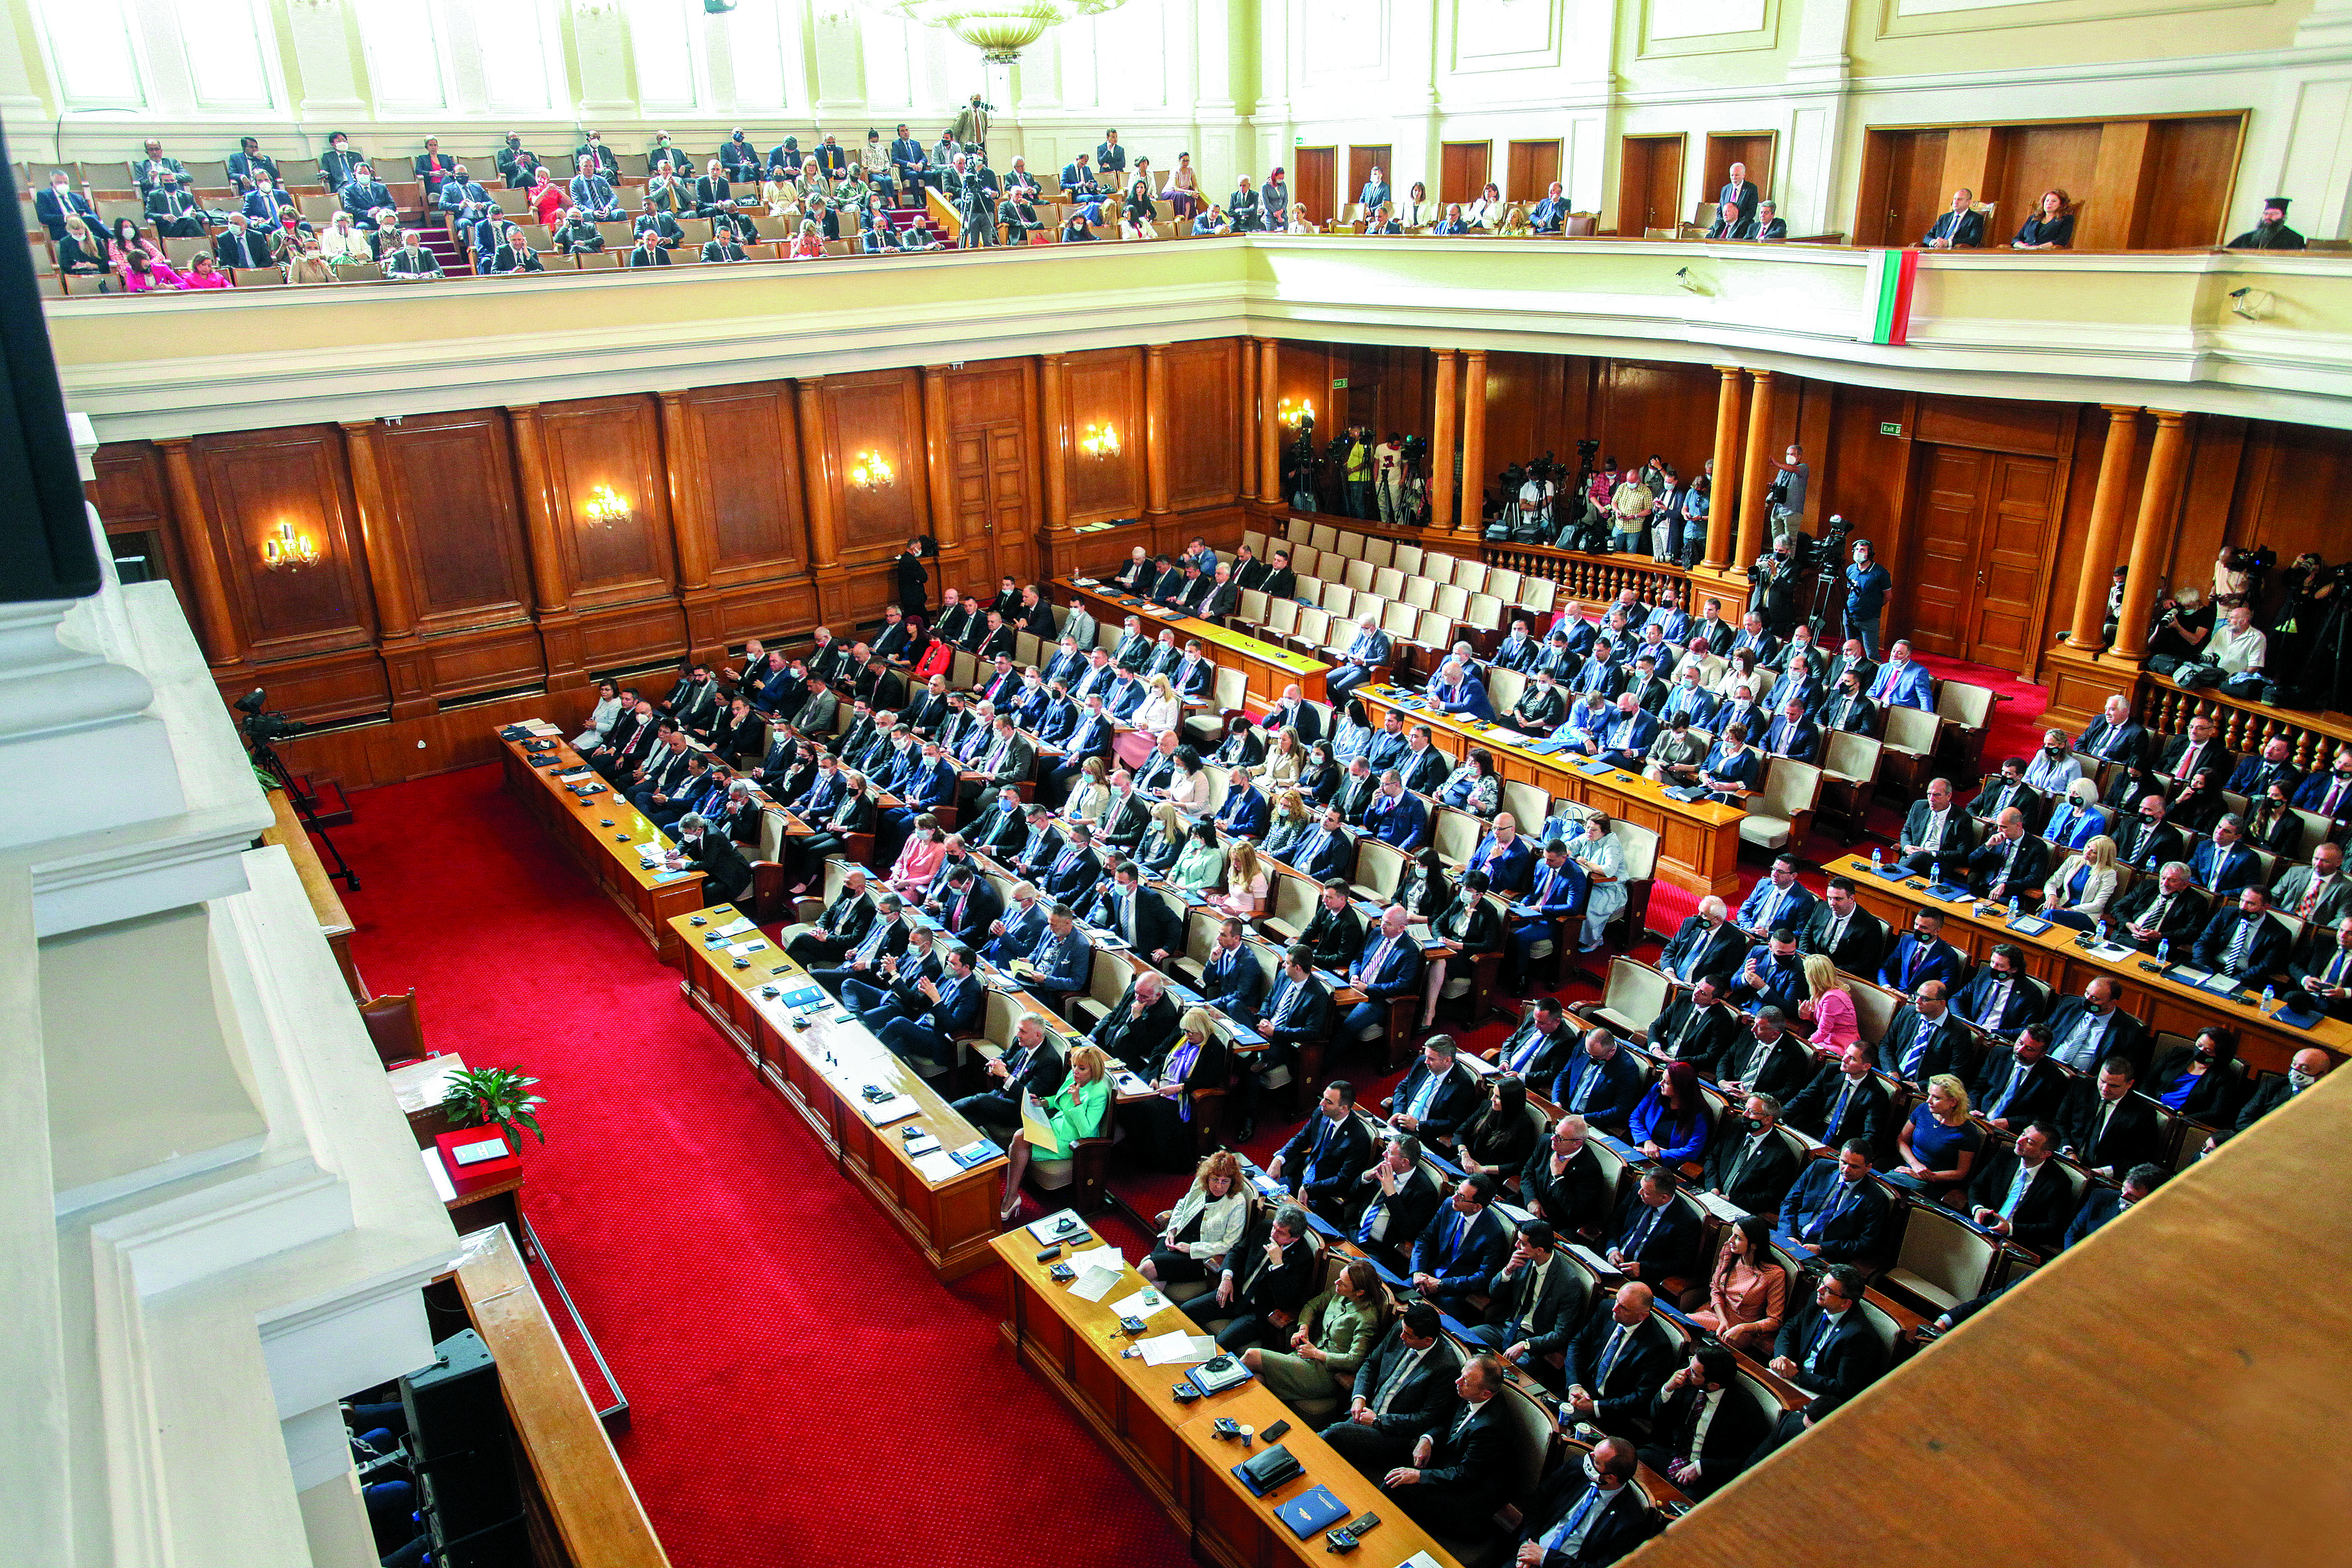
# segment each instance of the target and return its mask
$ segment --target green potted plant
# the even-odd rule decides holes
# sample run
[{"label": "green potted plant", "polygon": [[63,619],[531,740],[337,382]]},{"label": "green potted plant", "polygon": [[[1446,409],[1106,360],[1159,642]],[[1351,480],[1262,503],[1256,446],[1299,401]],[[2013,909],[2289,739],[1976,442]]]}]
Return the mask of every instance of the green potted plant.
[{"label": "green potted plant", "polygon": [[544,1143],[544,1134],[536,1119],[536,1109],[544,1103],[544,1098],[530,1091],[539,1080],[509,1068],[487,1068],[458,1070],[449,1075],[442,1107],[452,1127],[497,1125],[512,1151],[520,1153],[520,1131],[528,1131]]}]

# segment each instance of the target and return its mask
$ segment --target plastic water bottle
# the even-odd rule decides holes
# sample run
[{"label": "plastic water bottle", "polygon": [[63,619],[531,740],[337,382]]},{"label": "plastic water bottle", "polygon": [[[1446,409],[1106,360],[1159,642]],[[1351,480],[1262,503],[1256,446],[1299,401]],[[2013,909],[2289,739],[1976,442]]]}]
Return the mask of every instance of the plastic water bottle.
[{"label": "plastic water bottle", "polygon": [[2012,923],[2021,917],[2021,900],[2013,894],[2008,904],[2008,917]]},{"label": "plastic water bottle", "polygon": [[2265,1014],[2274,1011],[2276,1004],[2276,988],[2274,984],[2266,984],[2263,993],[2261,1009]]},{"label": "plastic water bottle", "polygon": [[1871,852],[1871,863],[1874,873],[1883,871],[1883,849],[1874,847]]},{"label": "plastic water bottle", "polygon": [[2168,957],[2169,942],[2168,938],[2159,941],[2157,957],[2160,967],[2168,966]]},{"label": "plastic water bottle", "polygon": [[2095,928],[2096,943],[2103,946],[2108,943],[2110,928],[2108,921],[2103,916],[2098,921]]}]

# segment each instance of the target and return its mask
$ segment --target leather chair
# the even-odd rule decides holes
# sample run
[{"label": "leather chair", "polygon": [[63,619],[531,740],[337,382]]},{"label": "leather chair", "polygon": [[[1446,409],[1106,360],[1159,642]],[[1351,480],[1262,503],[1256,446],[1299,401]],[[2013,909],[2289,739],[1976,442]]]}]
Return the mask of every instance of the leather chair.
[{"label": "leather chair", "polygon": [[401,994],[381,994],[357,1006],[383,1065],[388,1068],[427,1057],[422,1036],[414,987]]}]

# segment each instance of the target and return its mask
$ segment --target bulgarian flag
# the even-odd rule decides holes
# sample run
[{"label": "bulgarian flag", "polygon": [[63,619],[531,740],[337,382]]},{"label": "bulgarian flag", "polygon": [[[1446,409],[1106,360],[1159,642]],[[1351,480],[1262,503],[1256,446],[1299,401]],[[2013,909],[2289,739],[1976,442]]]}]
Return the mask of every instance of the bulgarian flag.
[{"label": "bulgarian flag", "polygon": [[1914,284],[1919,253],[1915,249],[1872,249],[1866,258],[1868,292],[1872,302],[1871,324],[1861,340],[1874,344],[1901,345],[1906,342],[1913,300]]}]

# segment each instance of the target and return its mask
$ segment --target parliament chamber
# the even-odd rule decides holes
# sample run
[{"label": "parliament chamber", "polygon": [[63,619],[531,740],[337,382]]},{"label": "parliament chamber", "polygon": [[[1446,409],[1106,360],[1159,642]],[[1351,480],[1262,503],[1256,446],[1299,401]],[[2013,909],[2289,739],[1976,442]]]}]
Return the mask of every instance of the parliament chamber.
[{"label": "parliament chamber", "polygon": [[0,112],[28,265],[0,268],[23,507],[0,528],[0,773],[10,798],[0,1036],[19,1312],[1,1405],[13,1563],[720,1565],[798,1559],[1564,1568],[1598,1563],[2329,1561],[2351,1490],[2315,1441],[2343,1405],[2351,992],[2352,12],[2337,0],[1628,0],[1625,5],[681,0],[478,6],[16,0],[0,40]]}]

